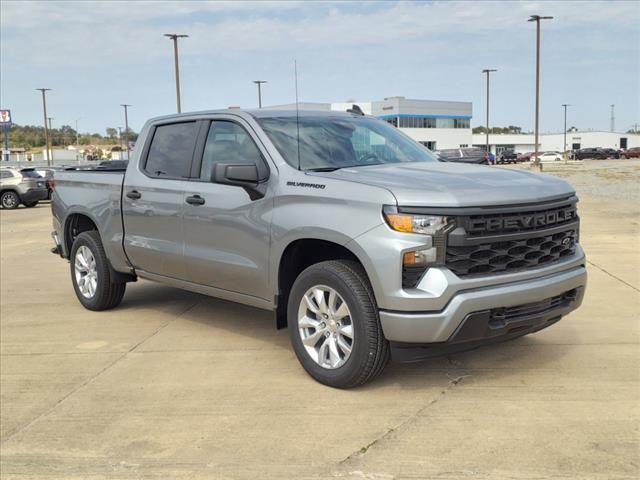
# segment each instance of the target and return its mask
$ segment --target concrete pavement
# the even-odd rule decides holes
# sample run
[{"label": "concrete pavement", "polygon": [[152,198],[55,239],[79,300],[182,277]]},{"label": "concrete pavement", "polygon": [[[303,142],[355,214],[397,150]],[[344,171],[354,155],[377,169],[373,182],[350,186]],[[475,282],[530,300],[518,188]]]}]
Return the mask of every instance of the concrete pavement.
[{"label": "concrete pavement", "polygon": [[356,390],[338,391],[319,385],[306,375],[291,352],[286,331],[275,331],[270,313],[142,281],[129,286],[122,306],[110,312],[94,313],[83,309],[74,297],[67,263],[49,253],[50,212],[48,206],[1,212],[0,331],[1,390],[0,421],[0,475],[2,479],[25,478],[152,478],[173,479],[316,478],[423,479],[639,478],[640,472],[640,348],[639,206],[623,201],[588,196],[581,199],[582,242],[589,255],[589,288],[582,308],[543,332],[500,345],[411,365],[391,365],[379,380]]}]

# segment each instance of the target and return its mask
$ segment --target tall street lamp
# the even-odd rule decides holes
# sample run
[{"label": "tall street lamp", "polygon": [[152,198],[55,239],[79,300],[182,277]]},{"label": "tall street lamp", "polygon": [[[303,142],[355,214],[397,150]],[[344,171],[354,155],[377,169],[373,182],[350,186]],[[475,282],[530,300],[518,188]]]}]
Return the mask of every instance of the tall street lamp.
[{"label": "tall street lamp", "polygon": [[125,142],[127,154],[127,160],[130,160],[129,145],[129,140],[128,142],[129,137],[128,116],[128,107],[133,106],[129,104],[122,104],[120,105],[124,108],[125,126]]},{"label": "tall street lamp", "polygon": [[48,123],[48,128],[50,137],[51,149],[51,163],[53,166],[54,161],[53,154],[53,133],[52,122],[53,118],[51,117],[47,117]]},{"label": "tall street lamp", "polygon": [[187,38],[189,35],[181,34],[165,34],[163,35],[173,40],[174,54],[175,77],[176,89],[177,113],[181,113],[180,86],[179,73],[178,47],[178,38]]},{"label": "tall street lamp", "polygon": [[568,104],[561,104],[564,108],[564,131],[563,129],[564,135],[564,147],[563,154],[565,162],[566,162],[567,158],[567,142],[566,138],[567,128],[567,107],[572,105]]},{"label": "tall street lamp", "polygon": [[43,107],[44,121],[45,137],[45,145],[47,160],[47,165],[50,166],[51,164],[51,149],[49,135],[49,131],[47,121],[46,98],[46,91],[52,90],[48,88],[37,88],[37,90],[41,91],[42,95]]},{"label": "tall street lamp", "polygon": [[83,118],[84,117],[79,117],[79,118],[75,120],[76,140],[76,145],[79,145],[79,133],[78,126],[79,120]]},{"label": "tall street lamp", "polygon": [[536,82],[535,105],[535,115],[534,156],[534,164],[541,170],[541,164],[538,156],[539,122],[539,94],[540,72],[540,24],[541,20],[552,19],[554,18],[551,16],[531,15],[528,21],[531,22],[536,22]]},{"label": "tall street lamp", "polygon": [[486,148],[487,162],[489,158],[489,96],[490,92],[489,87],[489,79],[490,73],[498,71],[495,69],[485,69],[481,71],[486,74]]},{"label": "tall street lamp", "polygon": [[267,83],[267,81],[259,80],[254,80],[253,83],[257,85],[258,95],[258,107],[261,108],[262,108],[261,88],[261,84]]}]

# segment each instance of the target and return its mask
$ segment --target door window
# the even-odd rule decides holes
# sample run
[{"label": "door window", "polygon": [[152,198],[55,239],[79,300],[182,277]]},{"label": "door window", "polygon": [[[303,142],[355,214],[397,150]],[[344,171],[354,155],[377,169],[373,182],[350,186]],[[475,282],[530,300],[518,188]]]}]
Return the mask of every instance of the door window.
[{"label": "door window", "polygon": [[171,178],[175,179],[188,178],[192,160],[193,152],[196,143],[197,129],[196,121],[157,126],[150,146],[145,167],[146,173],[150,176],[160,178]]},{"label": "door window", "polygon": [[200,179],[206,181],[210,181],[212,176],[213,171],[217,163],[254,163],[258,166],[262,160],[260,152],[252,139],[243,127],[235,123],[228,121],[219,121],[213,120],[211,124],[208,134],[204,150],[200,175]]}]

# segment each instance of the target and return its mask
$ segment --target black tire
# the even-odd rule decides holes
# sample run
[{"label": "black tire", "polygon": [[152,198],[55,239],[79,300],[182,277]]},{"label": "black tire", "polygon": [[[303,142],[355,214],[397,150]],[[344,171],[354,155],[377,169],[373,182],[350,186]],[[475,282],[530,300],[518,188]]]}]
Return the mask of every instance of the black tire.
[{"label": "black tire", "polygon": [[[302,272],[294,283],[289,296],[288,307],[288,326],[292,345],[298,359],[307,373],[320,383],[337,388],[351,388],[366,383],[381,374],[390,358],[390,348],[381,328],[376,301],[364,269],[357,262],[344,260],[331,260],[312,265]],[[298,309],[305,293],[311,288],[319,285],[327,286],[333,289],[344,299],[350,311],[354,334],[351,353],[342,366],[332,369],[322,367],[308,354],[303,344],[298,328]]]},{"label": "black tire", "polygon": [[[72,283],[77,297],[81,304],[86,308],[93,311],[99,311],[111,309],[119,305],[124,295],[126,287],[126,283],[117,283],[112,281],[110,267],[98,231],[87,231],[79,234],[74,241],[71,251],[70,258],[70,268]],[[76,255],[78,250],[82,246],[87,247],[95,260],[95,264],[97,275],[97,283],[95,291],[92,297],[88,298],[82,294],[76,279],[75,264]]]},{"label": "black tire", "polygon": [[33,201],[35,202],[24,203],[24,206],[28,208],[32,208],[38,205],[38,201]]},{"label": "black tire", "polygon": [[17,193],[13,191],[4,191],[0,196],[0,205],[5,209],[16,209],[20,203],[20,199]]}]

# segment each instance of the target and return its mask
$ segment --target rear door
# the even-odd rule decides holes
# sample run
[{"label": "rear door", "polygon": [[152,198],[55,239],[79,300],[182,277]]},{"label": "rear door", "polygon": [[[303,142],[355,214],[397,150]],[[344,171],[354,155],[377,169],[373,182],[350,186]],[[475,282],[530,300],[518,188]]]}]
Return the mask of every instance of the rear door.
[{"label": "rear door", "polygon": [[156,125],[151,127],[146,144],[138,162],[126,171],[122,200],[124,228],[124,246],[128,257],[135,268],[154,274],[181,279],[185,278],[183,222],[184,192],[188,182],[198,133],[201,123],[197,121],[184,121]]},{"label": "rear door", "polygon": [[185,256],[189,281],[199,284],[266,299],[270,296],[267,286],[270,228],[273,200],[268,194],[261,198],[252,198],[242,187],[213,183],[211,177],[216,163],[256,163],[264,173],[264,178],[269,176],[269,168],[266,159],[266,151],[254,137],[248,124],[238,118],[222,117],[212,120],[201,132],[200,150],[196,155],[193,172],[194,181],[190,182],[184,194],[184,212]]}]

